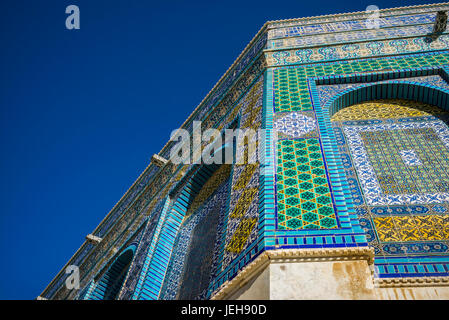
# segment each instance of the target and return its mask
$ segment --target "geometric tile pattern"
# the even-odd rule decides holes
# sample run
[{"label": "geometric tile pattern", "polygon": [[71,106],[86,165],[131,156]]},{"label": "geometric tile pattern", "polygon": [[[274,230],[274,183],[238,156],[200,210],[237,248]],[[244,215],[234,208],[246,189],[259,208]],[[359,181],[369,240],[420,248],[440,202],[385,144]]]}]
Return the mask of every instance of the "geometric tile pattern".
[{"label": "geometric tile pattern", "polygon": [[303,111],[312,110],[312,105],[310,101],[308,88],[306,82],[300,82],[301,78],[299,76],[297,69],[293,68],[288,69],[282,69],[274,71],[275,106],[276,104],[277,111]]},{"label": "geometric tile pattern", "polygon": [[143,236],[140,241],[138,248],[137,248],[134,260],[129,272],[128,278],[121,295],[121,299],[127,300],[131,300],[134,294],[137,290],[138,282],[142,281],[139,279],[147,257],[149,250],[150,250],[151,242],[155,233],[162,211],[166,199],[159,202],[155,207],[149,216],[143,232]]},{"label": "geometric tile pattern", "polygon": [[[275,51],[267,54],[267,61],[270,66],[286,65],[300,63],[312,63],[359,57],[360,58],[374,56],[386,56],[390,54],[413,53],[423,50],[443,50],[449,48],[449,35],[446,34],[441,36],[430,44],[425,42],[425,35],[429,32],[424,29],[418,29],[411,27],[415,30],[408,30],[415,33],[415,37],[407,39],[388,40],[359,43],[353,43],[348,45],[340,44],[335,44],[331,46],[318,48],[305,48],[300,50],[296,49],[281,51]],[[288,46],[288,43],[298,45],[307,41],[307,45],[316,45],[323,41],[316,41],[319,37],[301,37],[272,41],[277,42],[276,47],[278,48]],[[351,34],[354,37],[360,36],[359,32]],[[332,37],[332,34],[324,36],[327,38]],[[430,26],[426,26],[428,31]],[[408,32],[403,29],[402,32]],[[407,35],[412,36],[409,32]]]},{"label": "geometric tile pattern", "polygon": [[381,274],[390,273],[397,274],[397,265],[388,263],[390,255],[396,257],[396,263],[406,261],[415,265],[408,267],[415,272],[431,273],[432,266],[423,267],[418,264],[422,256],[445,256],[449,251],[449,162],[449,130],[447,124],[440,120],[447,118],[448,112],[436,107],[406,100],[378,100],[350,106],[335,113],[331,120],[347,177],[350,182],[351,191],[359,221],[366,233],[369,245],[375,248],[377,269]]},{"label": "geometric tile pattern", "polygon": [[257,218],[242,218],[239,224],[226,248],[228,252],[236,253],[240,253],[243,249],[246,242],[257,222]]},{"label": "geometric tile pattern", "polygon": [[427,215],[425,216],[399,216],[377,217],[373,219],[374,224],[380,241],[385,242],[421,241],[445,240],[449,239],[449,215]]},{"label": "geometric tile pattern", "polygon": [[[345,127],[344,131],[365,198],[368,205],[399,204],[437,203],[449,200],[449,141],[449,128],[441,121],[436,121],[383,124]],[[409,164],[414,161],[414,165]]]},{"label": "geometric tile pattern", "polygon": [[310,114],[295,112],[287,113],[279,113],[274,123],[274,127],[277,132],[280,138],[285,137],[296,138],[314,135],[316,136],[317,123],[314,115]]},{"label": "geometric tile pattern", "polygon": [[277,193],[278,197],[277,201],[278,211],[278,229],[283,230],[314,229],[325,229],[336,228],[337,224],[329,182],[326,176],[326,171],[319,140],[315,138],[308,139],[288,140],[282,140],[278,142],[277,147],[278,164],[277,175]]},{"label": "geometric tile pattern", "polygon": [[[434,171],[422,170],[423,165],[444,160],[444,155],[439,160],[437,151],[430,157],[423,157],[423,148],[419,146],[423,141],[434,140],[426,147],[433,148],[437,143],[443,150],[447,149],[446,140],[449,136],[445,123],[449,118],[449,113],[428,105],[389,100],[393,108],[380,110],[376,104],[380,101],[370,101],[370,106],[365,104],[363,109],[351,111],[351,101],[359,101],[380,92],[379,98],[386,99],[397,94],[413,101],[417,93],[427,101],[443,106],[447,94],[437,89],[448,89],[447,79],[449,58],[448,52],[422,53],[414,55],[371,58],[311,64],[306,63],[317,59],[318,48],[290,51],[301,60],[299,65],[274,68],[267,96],[272,112],[273,124],[279,139],[311,138],[310,134],[322,141],[322,147],[325,152],[327,165],[331,168],[332,155],[341,155],[335,170],[328,171],[333,190],[337,190],[339,183],[333,184],[342,174],[345,191],[344,201],[351,201],[357,214],[348,214],[354,222],[354,235],[358,235],[359,225],[365,232],[365,241],[357,240],[364,244],[367,239],[376,252],[376,268],[383,277],[386,273],[401,276],[404,267],[400,263],[414,263],[407,267],[408,272],[435,274],[447,272],[449,267],[447,256],[449,245],[448,239],[392,242],[380,242],[372,218],[393,215],[409,216],[436,215],[447,214],[449,207],[444,181],[433,180],[433,184],[424,184],[427,179],[423,173],[432,175]],[[339,237],[345,231],[345,227],[340,227],[327,234],[325,230],[280,229],[281,220],[287,217],[283,207],[277,207],[274,222],[278,231],[267,237],[270,248],[284,248],[338,246],[351,237]],[[386,174],[379,183],[376,175],[382,176],[381,170],[375,171],[369,160],[362,137],[369,138],[370,132],[376,135],[383,131],[393,136],[393,145],[404,139],[410,143],[381,156],[383,163],[394,163],[388,170],[397,174]],[[282,125],[278,126],[276,122],[290,112],[315,117],[319,128],[304,135],[292,136],[285,134]],[[335,139],[329,143],[328,125],[325,117],[332,114],[339,105],[345,105],[346,114],[340,114],[340,120],[333,123]],[[355,149],[364,154],[367,165],[356,168],[353,156],[349,149],[349,143],[359,141]],[[343,217],[345,205],[336,204],[334,208],[339,224],[343,225],[347,219]],[[286,51],[271,54],[277,56],[279,63],[288,64],[292,62]],[[444,166],[434,165],[434,167],[445,171],[437,178],[445,181],[447,174]],[[328,60],[332,60],[332,50],[319,52]],[[273,150],[278,153],[276,179],[279,174],[279,144]],[[414,187],[418,190],[414,193],[391,193],[393,190],[407,192]],[[286,198],[277,187],[276,192],[277,200]],[[397,50],[402,50],[400,41],[391,41]],[[353,142],[345,131],[346,127],[353,131]],[[349,91],[353,88],[367,86],[368,90]],[[417,83],[417,85],[401,84],[402,80]],[[413,171],[400,176],[396,173],[405,170]],[[335,104],[330,105],[330,99],[334,99],[339,94]],[[382,186],[389,189],[390,193],[383,193]],[[414,255],[413,262],[408,261],[410,254]],[[366,181],[363,189],[359,179]],[[334,202],[342,198],[335,194]],[[426,92],[428,87],[436,92]],[[359,178],[359,171],[366,176]],[[378,154],[373,150],[371,157]],[[404,131],[403,135],[394,131]],[[434,259],[431,255],[441,255]],[[433,192],[424,192],[426,188]]]}]

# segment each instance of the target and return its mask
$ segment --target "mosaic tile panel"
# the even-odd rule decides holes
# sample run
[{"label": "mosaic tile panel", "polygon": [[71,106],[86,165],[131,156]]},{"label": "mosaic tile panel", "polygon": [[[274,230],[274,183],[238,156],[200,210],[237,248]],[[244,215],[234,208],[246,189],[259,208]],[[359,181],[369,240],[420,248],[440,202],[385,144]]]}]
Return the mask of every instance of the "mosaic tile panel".
[{"label": "mosaic tile panel", "polygon": [[[257,151],[260,152],[256,135],[249,143],[243,143],[236,146],[236,154],[245,155],[242,164],[235,164],[233,168],[232,184],[230,196],[229,213],[226,223],[226,233],[224,236],[224,243],[221,260],[221,270],[223,271],[258,238],[258,226],[259,211],[258,213],[259,189],[260,165],[257,160]],[[261,77],[247,93],[242,99],[242,105],[240,113],[240,128],[257,130],[262,126],[263,77]],[[256,153],[248,157],[247,155],[251,144],[256,144]]]},{"label": "mosaic tile panel", "polygon": [[399,217],[395,216],[385,217],[379,217],[373,218],[374,225],[378,236],[381,242],[397,242],[445,240],[449,239],[449,215],[429,215],[427,216],[415,216]]},{"label": "mosaic tile panel", "polygon": [[278,166],[277,173],[277,184],[278,228],[282,230],[317,229],[337,228],[337,223],[329,182],[326,175],[326,171],[319,140],[317,139],[302,139],[300,140],[283,140],[277,143]]},{"label": "mosaic tile panel", "polygon": [[[357,215],[367,235],[368,242],[375,250],[376,275],[383,277],[388,276],[428,275],[435,274],[431,266],[424,268],[424,254],[428,263],[435,263],[437,257],[446,257],[449,252],[449,215],[449,198],[443,195],[449,192],[448,175],[449,144],[446,142],[449,131],[446,123],[439,119],[448,113],[436,107],[406,100],[380,100],[358,104],[341,110],[332,117],[332,125],[337,136],[338,148],[342,157],[346,176],[351,182],[351,191]],[[354,147],[351,132],[355,129],[360,135],[362,146]],[[367,152],[365,160],[358,162],[358,154],[362,149]],[[407,262],[410,271],[398,272],[402,262]],[[373,175],[365,175],[372,168]],[[377,197],[372,197],[374,191],[378,193]],[[394,261],[388,257],[396,257]]]},{"label": "mosaic tile panel", "polygon": [[142,238],[136,250],[136,253],[132,264],[130,268],[129,274],[124,287],[121,294],[121,299],[127,300],[131,300],[133,295],[135,291],[139,280],[139,276],[143,270],[144,264],[145,259],[149,253],[151,241],[155,233],[158,222],[162,212],[163,207],[165,203],[165,199],[161,200],[153,210],[152,214],[148,217]]},{"label": "mosaic tile panel", "polygon": [[[352,157],[367,203],[371,205],[394,204],[400,204],[409,203],[413,204],[449,201],[449,164],[447,160],[449,156],[449,130],[443,122],[437,120],[430,122],[381,124],[368,126],[356,126],[346,127],[344,130]],[[403,161],[400,151],[412,150],[423,164],[422,166],[410,165]]]},{"label": "mosaic tile panel", "polygon": [[277,69],[274,73],[275,103],[277,107],[277,111],[303,111],[312,110],[307,83],[305,81],[301,81],[305,74],[300,72],[296,69]]},{"label": "mosaic tile panel", "polygon": [[279,138],[289,138],[312,137],[318,137],[317,128],[318,130],[317,122],[315,116],[312,112],[285,112],[276,114],[274,124],[274,128]]},{"label": "mosaic tile panel", "polygon": [[226,251],[237,254],[243,251],[246,239],[248,239],[257,222],[257,218],[242,218],[239,224],[226,247]]},{"label": "mosaic tile panel", "polygon": [[[447,262],[448,240],[440,240],[385,242],[380,242],[374,226],[373,217],[381,215],[382,209],[389,214],[418,216],[424,214],[442,214],[448,210],[448,205],[440,199],[427,202],[434,195],[428,194],[421,194],[403,197],[411,201],[405,203],[397,204],[393,201],[371,206],[366,204],[364,191],[360,186],[358,176],[353,165],[350,150],[342,151],[343,147],[348,148],[348,140],[343,128],[360,126],[371,127],[377,125],[407,125],[413,128],[426,127],[430,121],[442,124],[448,120],[447,114],[432,107],[421,105],[417,111],[410,110],[414,106],[404,105],[402,110],[380,110],[373,107],[371,111],[377,111],[376,115],[366,112],[364,116],[354,116],[349,112],[341,118],[332,135],[328,133],[326,119],[321,123],[318,137],[333,140],[326,156],[340,153],[339,164],[328,174],[337,179],[343,174],[345,180],[340,180],[345,186],[345,197],[353,206],[357,215],[350,214],[351,221],[362,228],[370,245],[374,247],[376,254],[376,276],[401,276],[444,275],[449,273]],[[322,108],[325,103],[320,104],[320,89],[327,85],[335,89],[326,93],[328,99],[352,87],[374,82],[378,79],[395,79],[421,83],[432,88],[448,88],[446,70],[437,67],[448,63],[448,53],[434,53],[395,57],[359,60],[320,64],[278,68],[273,69],[272,101],[275,122],[285,114],[300,112],[316,112],[318,120],[325,112]],[[274,237],[266,241],[274,248],[323,247],[347,246],[350,237],[340,235],[346,231],[344,227],[335,229],[333,236],[324,237],[324,233],[314,234],[310,231],[303,233],[299,230],[288,230],[276,232]],[[404,166],[416,169],[423,160],[415,147],[408,147],[397,151],[397,157]],[[312,108],[307,104],[305,111],[291,103],[289,90],[302,84],[308,84],[308,98],[305,91],[301,101],[312,101]],[[357,95],[350,95],[347,100],[357,99]],[[403,254],[407,252],[413,255],[421,255],[421,258]],[[439,140],[444,141],[444,134],[439,134]],[[437,131],[443,132],[442,127],[433,128]],[[422,255],[433,254],[424,260]],[[282,86],[280,84],[280,76],[284,76]],[[357,234],[356,227],[349,231]],[[407,271],[403,271],[406,262],[408,264]],[[341,216],[340,206],[336,216]],[[397,260],[389,260],[390,255]],[[332,106],[330,113],[335,111]]]}]

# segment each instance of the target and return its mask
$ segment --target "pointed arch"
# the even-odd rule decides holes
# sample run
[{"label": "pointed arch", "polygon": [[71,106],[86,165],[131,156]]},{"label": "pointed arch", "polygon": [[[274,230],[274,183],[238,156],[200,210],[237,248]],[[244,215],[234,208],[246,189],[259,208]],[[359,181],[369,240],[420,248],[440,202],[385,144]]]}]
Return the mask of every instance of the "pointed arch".
[{"label": "pointed arch", "polygon": [[327,115],[329,120],[335,113],[344,108],[358,103],[365,102],[377,99],[406,99],[438,106],[445,110],[449,110],[449,90],[431,85],[410,81],[392,81],[387,83],[364,84],[359,86],[350,88],[336,95],[325,104],[323,110]]},{"label": "pointed arch", "polygon": [[122,251],[118,257],[114,260],[107,270],[101,277],[97,282],[88,298],[90,300],[115,300],[118,296],[122,287],[134,256],[136,248],[135,244],[128,247]]}]

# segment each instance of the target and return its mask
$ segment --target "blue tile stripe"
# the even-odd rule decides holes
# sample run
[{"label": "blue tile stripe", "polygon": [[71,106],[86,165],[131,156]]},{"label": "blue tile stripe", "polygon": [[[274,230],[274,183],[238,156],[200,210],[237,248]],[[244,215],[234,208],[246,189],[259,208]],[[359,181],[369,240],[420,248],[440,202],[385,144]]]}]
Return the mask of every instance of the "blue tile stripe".
[{"label": "blue tile stripe", "polygon": [[[150,266],[152,259],[153,255],[156,251],[161,233],[170,207],[170,202],[169,198],[166,198],[164,206],[153,236],[147,251],[147,256],[145,259],[139,279],[132,299],[135,300],[139,298],[143,287],[144,282],[146,281],[147,277],[151,277],[151,272],[155,272],[159,273],[157,269],[151,269]],[[152,292],[152,296],[156,296],[156,288]]]},{"label": "blue tile stripe", "polygon": [[[181,224],[184,215],[178,212],[173,206],[166,218],[161,229],[160,236],[156,244],[155,250],[150,259],[147,274],[141,287],[141,293],[142,293],[153,299],[158,299],[168,265],[176,234]],[[143,296],[139,295],[136,299],[141,300]]]}]

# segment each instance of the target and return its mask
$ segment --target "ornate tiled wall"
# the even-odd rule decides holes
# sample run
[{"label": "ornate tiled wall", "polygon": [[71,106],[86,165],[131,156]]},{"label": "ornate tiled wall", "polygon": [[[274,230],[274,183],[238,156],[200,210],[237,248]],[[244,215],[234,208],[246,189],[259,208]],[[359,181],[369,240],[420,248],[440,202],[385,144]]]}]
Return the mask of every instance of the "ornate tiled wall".
[{"label": "ornate tiled wall", "polygon": [[214,185],[210,187],[204,186],[197,197],[204,197],[200,194],[208,191],[208,195],[197,208],[190,209],[176,237],[174,248],[170,258],[170,264],[167,270],[160,299],[204,299],[207,295],[207,289],[217,271],[218,257],[220,250],[221,234],[224,230],[223,225],[227,209],[231,169],[231,165],[223,165],[216,171],[206,183]]},{"label": "ornate tiled wall", "polygon": [[[348,31],[362,31],[367,29],[366,20],[367,16],[366,12],[358,12],[350,13],[343,15],[331,15],[279,21],[273,21],[270,25],[270,29],[268,35],[268,40],[279,38],[328,33],[336,33]],[[387,28],[432,23],[434,20],[435,12],[441,10],[447,10],[447,3],[440,3],[428,5],[387,9],[383,9],[379,17],[379,28]]]},{"label": "ornate tiled wall", "polygon": [[[351,190],[357,214],[367,234],[370,246],[375,247],[376,261],[376,271],[378,276],[402,276],[447,275],[449,258],[448,203],[449,180],[448,175],[448,126],[449,114],[440,108],[407,100],[379,100],[354,105],[337,112],[332,118],[332,123],[338,139],[338,146],[344,162],[345,172],[351,184]],[[420,79],[425,83],[426,77]],[[387,263],[393,260],[397,263]]]},{"label": "ornate tiled wall", "polygon": [[[219,166],[165,164],[160,167],[151,163],[92,234],[103,239],[98,243],[85,242],[68,263],[81,266],[81,291],[69,291],[63,286],[66,276],[63,269],[41,295],[46,298],[59,299],[90,298],[97,287],[97,282],[116,258],[131,244],[135,245],[134,257],[119,295],[120,299],[144,299],[209,298],[265,250],[315,248],[373,247],[375,251],[375,277],[449,276],[448,242],[449,188],[446,165],[448,142],[447,114],[443,109],[449,105],[449,35],[446,30],[433,41],[427,41],[432,31],[436,10],[449,9],[447,4],[430,5],[386,10],[381,12],[379,29],[367,29],[365,12],[267,22],[229,69],[181,127],[191,132],[195,120],[202,120],[202,129],[215,128],[222,132],[228,128],[265,129],[265,136],[236,146],[236,153],[246,155],[251,145],[256,148],[261,161]],[[171,141],[163,147],[158,156],[168,158],[175,142]]]},{"label": "ornate tiled wall", "polygon": [[[446,193],[449,189],[446,179],[447,145],[448,129],[445,108],[449,108],[447,74],[448,52],[431,54],[420,54],[397,57],[358,60],[271,69],[273,81],[270,95],[274,121],[273,125],[279,139],[273,151],[276,161],[276,179],[277,213],[272,220],[274,228],[271,238],[272,248],[325,247],[369,245],[374,247],[376,252],[376,277],[389,277],[449,275],[449,263],[446,207],[449,199]],[[318,212],[324,205],[315,199],[323,197],[314,181],[326,182],[313,171],[312,161],[323,162],[328,184],[322,191],[330,189],[332,197],[327,201],[333,204],[336,223],[324,224],[317,222],[325,217]],[[379,102],[368,102],[376,98],[397,98],[402,94],[403,99],[397,106],[392,99],[380,109]],[[316,144],[315,153],[310,148],[310,139]],[[438,107],[411,101],[431,102]],[[345,217],[349,217],[350,224],[341,224]],[[309,216],[315,223],[310,231]],[[307,214],[311,207],[316,210],[313,215]],[[310,206],[307,198],[316,200]],[[333,114],[333,130],[330,120]],[[308,208],[301,207],[304,202]],[[307,184],[302,179],[309,179]]]},{"label": "ornate tiled wall", "polygon": [[[241,164],[227,165],[196,165],[187,170],[169,194],[154,232],[151,236],[152,240],[145,245],[147,251],[142,251],[146,258],[135,266],[144,264],[131,299],[206,299],[224,282],[258,254],[263,246],[258,245],[262,240],[263,234],[258,226],[260,213],[259,206],[260,193],[259,178],[259,163],[245,163]],[[262,122],[262,110],[264,77],[260,76],[233,109],[229,110],[229,116],[225,118],[228,124],[238,122],[238,127],[257,130]],[[236,145],[236,154],[246,154],[249,145],[257,145],[256,136],[245,143]],[[219,126],[226,129],[227,125],[223,124]]]}]

